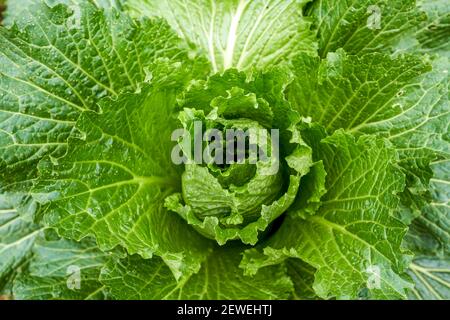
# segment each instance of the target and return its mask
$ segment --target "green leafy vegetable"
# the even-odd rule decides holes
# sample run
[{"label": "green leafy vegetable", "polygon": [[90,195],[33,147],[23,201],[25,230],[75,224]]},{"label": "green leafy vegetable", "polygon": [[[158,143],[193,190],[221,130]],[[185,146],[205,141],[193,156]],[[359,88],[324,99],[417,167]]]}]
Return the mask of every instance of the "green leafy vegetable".
[{"label": "green leafy vegetable", "polygon": [[450,287],[450,262],[447,258],[441,259],[434,257],[429,257],[426,256],[422,257],[418,257],[411,265],[409,273],[416,283],[415,289],[412,289],[410,295],[411,299],[428,300],[444,300],[448,299]]},{"label": "green leafy vegetable", "polygon": [[221,71],[231,68],[246,70],[254,67],[265,68],[290,59],[300,52],[307,52],[314,55],[316,49],[314,33],[310,30],[311,20],[303,16],[302,11],[309,0],[272,0],[266,1],[258,0],[254,1],[246,0],[215,1],[203,0],[178,0],[174,1],[166,0],[128,0],[125,7],[135,16],[155,16],[165,18],[176,32],[182,37],[198,46],[201,51],[209,58],[214,72]]},{"label": "green leafy vegetable", "polygon": [[34,244],[42,229],[40,226],[34,223],[34,216],[36,209],[36,205],[30,197],[19,194],[3,193],[0,197],[0,276],[0,290],[6,285],[7,281],[31,256],[31,252]]},{"label": "green leafy vegetable", "polygon": [[322,60],[304,55],[293,62],[295,67],[297,77],[289,90],[289,99],[299,112],[311,116],[313,120],[322,124],[330,131],[343,128],[357,135],[364,134],[378,135],[387,138],[396,148],[400,157],[400,165],[407,171],[409,181],[404,197],[409,206],[425,197],[428,190],[428,182],[432,175],[429,163],[440,158],[449,156],[450,146],[448,127],[450,120],[448,92],[448,59],[444,57],[438,59],[431,65],[423,59],[410,55],[393,58],[381,53],[367,54],[361,57],[349,56],[340,50],[330,54],[327,59]]},{"label": "green leafy vegetable", "polygon": [[[178,168],[171,163],[170,154],[171,142],[168,138],[165,143],[155,139],[146,139],[157,134],[169,137],[176,124],[173,111],[175,96],[171,89],[152,87],[146,87],[138,94],[124,95],[115,102],[109,101],[101,105],[102,115],[89,112],[83,113],[77,123],[77,128],[86,135],[83,140],[75,139],[69,141],[69,150],[65,157],[55,163],[49,159],[41,162],[39,168],[41,177],[36,185],[35,190],[41,203],[51,201],[44,214],[44,222],[58,229],[59,234],[67,238],[79,240],[89,235],[95,235],[100,249],[108,250],[120,245],[127,249],[130,254],[137,253],[149,259],[155,253],[163,258],[177,276],[182,272],[198,270],[199,265],[208,250],[209,244],[193,230],[187,228],[184,222],[164,208],[164,199],[180,189]],[[157,123],[166,125],[157,128]]]}]

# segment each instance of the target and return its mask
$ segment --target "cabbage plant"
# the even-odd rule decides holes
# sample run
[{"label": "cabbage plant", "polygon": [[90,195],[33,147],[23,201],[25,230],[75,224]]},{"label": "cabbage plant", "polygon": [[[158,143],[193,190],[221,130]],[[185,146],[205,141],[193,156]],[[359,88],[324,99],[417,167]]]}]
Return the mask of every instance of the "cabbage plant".
[{"label": "cabbage plant", "polygon": [[445,0],[361,0],[355,1],[299,0],[8,0],[0,35],[0,294],[16,299],[450,299],[450,215],[449,60],[450,11]]}]

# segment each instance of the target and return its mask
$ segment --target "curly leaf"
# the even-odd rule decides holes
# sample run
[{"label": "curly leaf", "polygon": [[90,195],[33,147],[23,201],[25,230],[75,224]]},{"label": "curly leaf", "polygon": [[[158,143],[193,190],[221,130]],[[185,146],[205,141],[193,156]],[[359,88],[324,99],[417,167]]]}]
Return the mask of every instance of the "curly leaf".
[{"label": "curly leaf", "polygon": [[415,288],[410,291],[409,298],[411,299],[426,300],[450,300],[450,261],[449,257],[443,258],[428,256],[420,256],[414,260],[410,267],[409,274],[415,282]]},{"label": "curly leaf", "polygon": [[415,0],[388,1],[382,0],[362,0],[358,1],[346,0],[339,1],[329,0],[319,0],[314,2],[308,13],[314,17],[319,39],[319,53],[321,57],[326,57],[329,52],[333,52],[341,48],[351,54],[362,54],[373,52],[388,51],[413,29],[425,20],[425,16],[417,9]]},{"label": "curly leaf", "polygon": [[323,162],[328,175],[326,186],[327,192],[316,215],[302,219],[289,215],[280,228],[273,236],[260,246],[264,248],[262,252],[257,249],[248,250],[241,265],[249,274],[264,266],[278,263],[288,257],[297,257],[316,268],[314,289],[320,298],[355,298],[363,294],[362,290],[366,288],[371,298],[395,298],[406,297],[405,289],[411,285],[401,277],[408,260],[401,248],[402,239],[407,230],[406,226],[392,215],[399,202],[396,195],[404,189],[404,176],[395,165],[396,159],[395,152],[386,146],[386,142],[365,135],[356,141],[352,136],[340,130],[333,135],[323,140],[320,148],[315,148]]},{"label": "curly leaf", "polygon": [[20,300],[47,300],[52,299],[87,300],[91,299],[96,300],[106,299],[108,295],[103,285],[99,282],[100,270],[106,262],[109,255],[100,251],[96,246],[95,242],[88,240],[84,240],[80,243],[66,240],[58,240],[48,241],[40,238],[33,249],[34,256],[28,268],[27,272],[22,273],[15,280],[13,288],[14,298]]},{"label": "curly leaf", "polygon": [[77,124],[77,128],[86,135],[84,140],[74,139],[70,141],[67,155],[56,163],[49,160],[40,163],[41,178],[36,190],[40,201],[50,203],[44,215],[44,221],[58,230],[59,234],[67,238],[79,240],[89,235],[94,235],[101,249],[108,250],[120,244],[131,254],[137,253],[146,258],[150,258],[154,254],[162,257],[178,278],[183,273],[197,271],[209,247],[209,242],[187,226],[184,221],[164,208],[164,198],[179,190],[180,177],[179,168],[173,164],[170,157],[173,144],[170,140],[172,131],[178,127],[173,111],[176,95],[173,89],[154,86],[143,88],[140,94],[125,94],[116,101],[105,101],[102,105],[103,114],[97,114],[90,112],[83,113]]},{"label": "curly leaf", "polygon": [[36,204],[28,195],[21,193],[13,193],[9,192],[0,194],[0,290],[8,282],[10,277],[18,270],[20,266],[27,262],[31,255],[31,251],[36,239],[40,233],[42,228],[34,222],[34,217],[36,210]]},{"label": "curly leaf", "polygon": [[313,288],[314,276],[315,270],[314,268],[298,259],[288,259],[286,262],[288,273],[294,285],[293,299],[298,300],[313,300],[318,298]]},{"label": "curly leaf", "polygon": [[434,173],[433,177],[430,181],[432,198],[431,202],[423,208],[421,214],[414,220],[407,237],[406,245],[413,251],[428,255],[432,253],[442,255],[446,255],[450,254],[450,166],[450,159],[434,162],[431,167]]}]

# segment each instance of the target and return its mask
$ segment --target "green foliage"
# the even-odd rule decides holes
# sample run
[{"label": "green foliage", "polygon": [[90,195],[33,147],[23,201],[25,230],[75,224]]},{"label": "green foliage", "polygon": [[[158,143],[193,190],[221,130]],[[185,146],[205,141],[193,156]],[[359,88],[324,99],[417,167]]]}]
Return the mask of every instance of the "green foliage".
[{"label": "green foliage", "polygon": [[[450,243],[450,160],[449,49],[448,42],[450,13],[445,0],[417,1],[360,0],[356,1],[214,0],[9,0],[0,32],[0,293],[19,299],[450,299],[449,255]],[[267,140],[250,140],[243,159],[224,164],[198,160],[194,149],[197,123],[205,130],[268,130]],[[271,161],[252,156],[250,144],[266,149]],[[178,145],[186,160],[181,165],[173,162],[173,152]],[[200,146],[209,149],[214,141],[201,141]],[[173,139],[176,129],[185,129],[185,134]]]}]

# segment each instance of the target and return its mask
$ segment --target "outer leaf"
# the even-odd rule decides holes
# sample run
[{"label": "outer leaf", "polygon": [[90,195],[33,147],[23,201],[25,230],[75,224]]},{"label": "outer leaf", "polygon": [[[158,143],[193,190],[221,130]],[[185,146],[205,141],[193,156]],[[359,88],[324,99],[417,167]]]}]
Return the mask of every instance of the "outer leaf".
[{"label": "outer leaf", "polygon": [[136,17],[149,16],[164,17],[180,36],[197,45],[209,58],[214,72],[221,71],[231,68],[246,70],[255,66],[261,69],[278,64],[283,61],[287,61],[300,52],[316,53],[314,33],[310,31],[310,21],[302,15],[302,11],[308,0],[231,0],[227,1],[207,0],[127,0],[126,7]]},{"label": "outer leaf", "polygon": [[406,34],[425,19],[425,15],[420,13],[416,7],[415,0],[388,1],[382,0],[362,0],[358,1],[348,0],[337,1],[329,0],[318,0],[313,3],[310,13],[315,19],[319,38],[319,56],[326,57],[329,52],[333,52],[340,48],[351,54],[362,54],[372,52],[379,52],[383,50],[389,50],[391,46],[395,44]]},{"label": "outer leaf", "polygon": [[145,258],[150,258],[154,253],[162,257],[178,278],[184,272],[188,273],[197,271],[208,250],[209,242],[187,226],[184,221],[164,208],[164,198],[179,190],[180,179],[178,169],[172,162],[170,156],[173,144],[170,140],[172,131],[178,127],[173,108],[175,104],[175,93],[172,88],[145,87],[140,94],[123,95],[117,102],[107,101],[102,105],[103,113],[99,115],[89,112],[83,113],[76,127],[85,134],[85,140],[72,140],[67,155],[56,164],[50,161],[42,162],[40,166],[42,177],[36,191],[41,193],[40,201],[51,201],[44,218],[47,223],[57,228],[60,235],[69,238],[79,240],[89,235],[94,235],[101,249],[108,250],[118,245],[125,247],[130,254],[138,253]]},{"label": "outer leaf", "polygon": [[160,58],[166,58],[174,62],[178,56],[182,61],[185,56],[178,46],[178,39],[165,24],[159,21],[136,23],[124,15],[111,11],[105,13],[86,1],[75,12],[62,5],[51,8],[42,3],[25,7],[32,12],[21,32],[15,26],[11,29],[0,28],[0,176],[18,181],[22,172],[31,172],[30,167],[45,155],[60,156],[65,150],[68,136],[72,133],[75,122],[81,112],[87,110],[97,110],[97,103],[100,98],[107,96],[115,97],[122,90],[134,91],[147,76],[144,69]]},{"label": "outer leaf", "polygon": [[422,213],[413,223],[413,226],[408,234],[407,241],[408,247],[415,251],[426,255],[432,254],[446,255],[450,255],[450,164],[450,160],[441,160],[432,164],[434,175],[430,182],[431,187],[432,201],[423,208]]},{"label": "outer leaf", "polygon": [[[214,164],[205,165],[199,164],[186,164],[182,179],[182,194],[174,195],[167,199],[166,206],[172,211],[176,212],[199,232],[223,245],[228,241],[238,239],[247,244],[255,244],[272,222],[283,214],[291,205],[298,194],[300,178],[308,174],[312,165],[312,150],[303,140],[296,126],[299,121],[298,114],[291,109],[284,96],[284,90],[290,80],[289,75],[283,74],[284,69],[277,69],[265,72],[255,72],[251,77],[234,69],[212,76],[206,81],[199,81],[191,85],[180,100],[185,108],[178,116],[185,129],[191,131],[191,138],[195,135],[193,121],[201,121],[205,131],[220,128],[225,136],[225,130],[232,129],[246,130],[275,129],[279,130],[279,156],[282,160],[277,159],[278,155],[273,154],[269,162],[258,160],[255,165],[244,159],[245,164],[231,164],[226,168],[219,168]],[[256,144],[267,144],[272,149],[271,132]]]},{"label": "outer leaf", "polygon": [[[423,105],[417,106],[411,103],[403,106],[399,104],[407,88],[420,86],[421,82],[417,77],[430,70],[430,66],[414,56],[406,56],[395,59],[383,54],[371,54],[360,57],[349,56],[340,50],[336,53],[330,54],[327,59],[322,61],[318,58],[301,55],[294,62],[295,79],[288,93],[289,98],[293,105],[302,115],[312,117],[312,121],[322,123],[330,132],[341,128],[357,130],[363,130],[370,126],[381,125],[393,118],[402,116],[405,111],[410,111],[414,117],[422,110]],[[392,128],[386,125],[387,129]]]},{"label": "outer leaf", "polygon": [[104,287],[99,281],[100,270],[108,258],[108,254],[104,253],[97,249],[95,242],[89,240],[85,240],[80,243],[73,242],[65,240],[53,241],[46,241],[40,238],[33,250],[34,258],[31,262],[27,273],[22,273],[15,281],[13,291],[15,298],[21,300],[28,300],[71,299],[79,300],[84,299],[103,299],[107,297],[107,293]]},{"label": "outer leaf", "polygon": [[297,198],[289,209],[290,213],[294,213],[300,217],[305,218],[310,215],[314,215],[321,204],[321,198],[326,192],[325,186],[326,176],[327,175],[322,162],[317,162],[311,167],[311,171],[300,181],[300,190],[297,194]]},{"label": "outer leaf", "polygon": [[416,2],[419,9],[426,13],[427,19],[410,32],[409,36],[405,36],[398,44],[396,48],[399,52],[407,51],[413,53],[436,53],[440,55],[450,57],[450,46],[448,39],[450,32],[450,12],[447,0],[421,0]]},{"label": "outer leaf", "polygon": [[[399,86],[397,95],[392,97],[390,101],[386,100],[387,104],[380,108],[371,116],[351,130],[369,134],[377,133],[385,136],[395,145],[400,152],[402,158],[418,156],[422,151],[450,156],[450,142],[449,129],[450,117],[449,88],[448,58],[441,58],[433,62],[432,71]],[[387,110],[388,105],[393,111]]]},{"label": "outer leaf", "polygon": [[401,156],[402,166],[408,171],[408,191],[411,195],[405,194],[404,201],[419,200],[414,195],[426,193],[428,187],[428,181],[432,174],[428,164],[437,158],[437,154],[449,154],[450,148],[448,129],[450,118],[448,95],[448,59],[442,58],[433,62],[433,71],[428,73],[430,66],[421,60],[412,56],[404,56],[393,59],[383,54],[370,54],[359,58],[345,55],[341,50],[323,61],[303,55],[293,63],[297,77],[288,94],[292,103],[302,115],[311,117],[332,131],[343,128],[358,134],[376,134],[387,138],[395,145]]},{"label": "outer leaf", "polygon": [[160,259],[143,260],[137,256],[132,256],[122,260],[109,262],[103,270],[101,280],[111,291],[115,298],[122,299],[142,299],[146,300],[175,299],[218,300],[223,299],[286,299],[292,290],[292,283],[285,273],[285,269],[282,265],[267,268],[262,270],[254,277],[244,276],[242,270],[239,269],[240,251],[232,248],[225,248],[215,250],[203,264],[200,272],[176,282],[171,272]]},{"label": "outer leaf", "polygon": [[307,300],[318,299],[313,287],[315,269],[314,268],[298,259],[287,259],[286,264],[288,269],[288,273],[294,285],[293,299],[298,300]]},{"label": "outer leaf", "polygon": [[414,260],[410,267],[410,271],[408,272],[415,282],[415,289],[411,290],[409,297],[410,299],[429,300],[450,300],[450,259],[448,256],[444,258],[425,256],[420,256]]},{"label": "outer leaf", "polygon": [[4,12],[6,8],[5,1],[6,0],[0,0],[0,25],[2,24],[4,19],[3,18]]},{"label": "outer leaf", "polygon": [[322,200],[322,205],[316,215],[303,220],[293,217],[288,217],[279,230],[265,244],[264,254],[254,250],[248,250],[241,265],[250,273],[263,266],[277,263],[287,257],[297,257],[316,268],[314,289],[320,298],[356,298],[365,287],[371,298],[394,298],[405,297],[405,288],[411,287],[401,276],[407,260],[400,246],[407,228],[392,215],[398,204],[397,193],[402,191],[404,184],[404,177],[395,165],[395,152],[386,146],[385,142],[365,135],[356,141],[351,135],[338,131],[332,136],[323,140],[321,148],[315,148],[323,162],[328,175],[326,187],[328,191]]},{"label": "outer leaf", "polygon": [[7,9],[5,13],[4,25],[8,26],[14,23],[19,23],[31,17],[33,12],[29,9],[34,5],[44,3],[52,7],[58,4],[65,4],[73,8],[77,8],[81,4],[92,3],[98,7],[107,9],[112,8],[121,9],[122,4],[122,0],[8,0],[8,4]]}]

